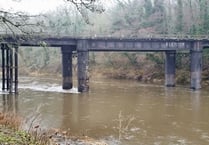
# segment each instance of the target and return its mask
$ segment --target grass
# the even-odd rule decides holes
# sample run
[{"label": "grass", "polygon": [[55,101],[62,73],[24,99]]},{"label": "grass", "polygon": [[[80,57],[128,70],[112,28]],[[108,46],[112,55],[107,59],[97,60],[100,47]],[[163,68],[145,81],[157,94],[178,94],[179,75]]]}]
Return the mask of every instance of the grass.
[{"label": "grass", "polygon": [[16,115],[11,113],[4,113],[0,112],[0,144],[2,144],[7,145],[5,144],[12,145],[46,145],[49,141],[49,137],[44,133],[42,134],[38,133],[39,126],[36,126],[31,129],[30,132],[21,129],[21,127],[22,119]]},{"label": "grass", "polygon": [[62,131],[58,129],[56,129],[42,130],[39,125],[36,124],[35,121],[38,117],[38,113],[37,115],[33,114],[33,117],[29,117],[32,119],[29,122],[27,129],[24,130],[22,127],[23,125],[23,119],[16,115],[12,113],[4,113],[0,112],[0,145],[51,145],[64,144],[72,144],[93,145],[108,145],[104,142],[95,140],[92,138],[85,136],[77,137],[79,136],[72,136],[68,129],[68,131]]}]

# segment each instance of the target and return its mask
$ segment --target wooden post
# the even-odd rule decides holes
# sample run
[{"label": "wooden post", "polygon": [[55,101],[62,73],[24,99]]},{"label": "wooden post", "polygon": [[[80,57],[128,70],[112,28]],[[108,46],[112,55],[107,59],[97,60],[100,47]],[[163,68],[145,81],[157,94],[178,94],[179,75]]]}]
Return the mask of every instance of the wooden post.
[{"label": "wooden post", "polygon": [[88,63],[89,59],[88,50],[88,41],[84,40],[79,40],[77,45],[78,61],[78,91],[81,92],[88,92],[89,88],[88,81],[89,81],[88,70]]},{"label": "wooden post", "polygon": [[168,87],[174,87],[175,85],[175,75],[176,59],[176,51],[166,51],[165,54],[165,85]]},{"label": "wooden post", "polygon": [[72,72],[72,50],[74,49],[70,48],[73,46],[63,46],[61,47],[62,55],[62,75],[63,79],[62,88],[65,89],[72,89],[73,85]]},{"label": "wooden post", "polygon": [[190,56],[191,62],[191,87],[190,85],[191,89],[192,89],[196,90],[201,88],[201,81],[202,65],[202,47],[200,42],[195,42],[192,50],[190,51],[191,57]]}]

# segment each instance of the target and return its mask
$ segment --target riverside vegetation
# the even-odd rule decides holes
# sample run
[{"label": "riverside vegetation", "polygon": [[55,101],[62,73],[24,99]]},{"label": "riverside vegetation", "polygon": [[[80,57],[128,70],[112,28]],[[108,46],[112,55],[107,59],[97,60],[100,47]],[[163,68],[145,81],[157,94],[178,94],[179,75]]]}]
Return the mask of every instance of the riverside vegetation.
[{"label": "riverside vegetation", "polygon": [[33,145],[38,144],[36,145],[41,144],[41,141],[39,141],[29,133],[26,131],[21,130],[20,127],[21,123],[20,118],[13,114],[5,113],[0,113],[0,143],[3,144],[16,145],[14,144],[20,145],[29,144]]},{"label": "riverside vegetation", "polygon": [[42,130],[39,125],[33,125],[33,121],[30,125],[29,123],[29,128],[25,129],[23,129],[23,119],[16,115],[12,113],[4,113],[0,112],[0,144],[5,145],[52,145],[63,144],[78,145],[76,144],[83,145],[107,145],[105,142],[101,141],[93,140],[95,139],[85,136],[79,136],[81,137],[76,136],[72,136],[69,131],[63,131],[56,129]]},{"label": "riverside vegetation", "polygon": [[[46,13],[45,16],[37,19],[33,17],[33,21],[39,21],[45,26],[38,31],[40,34],[45,33],[53,35],[78,36],[90,36],[97,37],[102,36],[135,38],[140,37],[148,37],[158,35],[166,37],[200,37],[209,33],[209,0],[153,0],[133,0],[123,1],[119,0],[114,3],[113,6],[107,8],[105,12],[98,14],[85,11],[88,16],[88,23],[83,18],[81,14],[73,7],[70,4],[59,8],[55,11]],[[96,75],[120,79],[131,79],[140,81],[162,83],[164,78],[164,53],[140,53],[142,52],[128,53],[124,52],[120,53],[112,53],[90,53],[90,71],[94,70],[90,73],[97,73]],[[20,73],[24,75],[30,74],[35,72],[36,74],[47,73],[61,74],[61,57],[60,50],[55,48],[50,48],[46,46],[41,48],[22,48],[19,50],[20,62]],[[177,52],[176,63],[176,78],[177,84],[189,84],[190,75],[189,74],[190,70],[189,65],[189,52]],[[209,50],[205,48],[203,55],[203,85],[209,85],[209,77],[207,76],[209,69]],[[76,71],[76,62],[73,67]]]}]

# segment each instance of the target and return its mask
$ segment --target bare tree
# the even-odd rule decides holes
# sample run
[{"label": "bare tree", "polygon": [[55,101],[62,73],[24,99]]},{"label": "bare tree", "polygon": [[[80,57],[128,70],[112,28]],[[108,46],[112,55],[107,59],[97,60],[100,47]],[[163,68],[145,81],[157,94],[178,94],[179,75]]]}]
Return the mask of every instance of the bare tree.
[{"label": "bare tree", "polygon": [[33,18],[37,17],[39,15],[30,15],[20,12],[10,12],[2,10],[0,10],[0,32],[3,33],[14,33],[12,34],[19,33],[25,33],[29,34],[36,31],[33,30],[38,29],[37,25],[38,26],[41,26],[42,24],[41,22],[33,21]]},{"label": "bare tree", "polygon": [[[10,12],[5,10],[1,10],[0,8],[0,33],[11,33],[15,34],[20,33],[24,33],[29,34],[42,31],[43,22],[41,21],[34,20],[33,18],[40,16],[42,15],[40,15],[32,16],[28,14],[21,12]],[[67,3],[70,3],[74,5],[80,13],[86,22],[86,23],[90,23],[89,20],[88,14],[89,10],[91,12],[102,13],[104,10],[100,1],[101,0],[63,0]],[[21,0],[12,0],[14,1],[21,2]],[[44,17],[43,14],[42,17]]]},{"label": "bare tree", "polygon": [[100,0],[66,0],[64,1],[70,2],[75,5],[77,9],[80,13],[86,22],[87,23],[89,24],[90,22],[89,23],[88,11],[93,12],[100,13],[104,12],[104,9],[101,3],[100,4]]}]

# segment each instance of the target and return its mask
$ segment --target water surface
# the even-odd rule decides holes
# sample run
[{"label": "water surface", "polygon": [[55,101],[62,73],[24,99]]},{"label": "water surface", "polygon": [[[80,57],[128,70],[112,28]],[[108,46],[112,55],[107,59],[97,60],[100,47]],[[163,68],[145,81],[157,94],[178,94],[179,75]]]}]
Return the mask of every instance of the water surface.
[{"label": "water surface", "polygon": [[200,91],[193,91],[187,88],[182,87],[168,88],[160,85],[144,84],[132,81],[122,81],[105,79],[91,80],[90,85],[90,92],[82,94],[77,92],[75,88],[69,91],[62,91],[60,78],[52,77],[46,78],[20,77],[19,96],[12,96],[1,93],[0,107],[4,112],[9,110],[20,114],[30,120],[33,116],[37,116],[36,124],[40,124],[44,128],[60,128],[65,130],[69,129],[72,134],[79,135],[87,135],[94,138],[104,140],[112,145],[118,144],[125,145],[209,145],[209,91],[203,89]]}]

